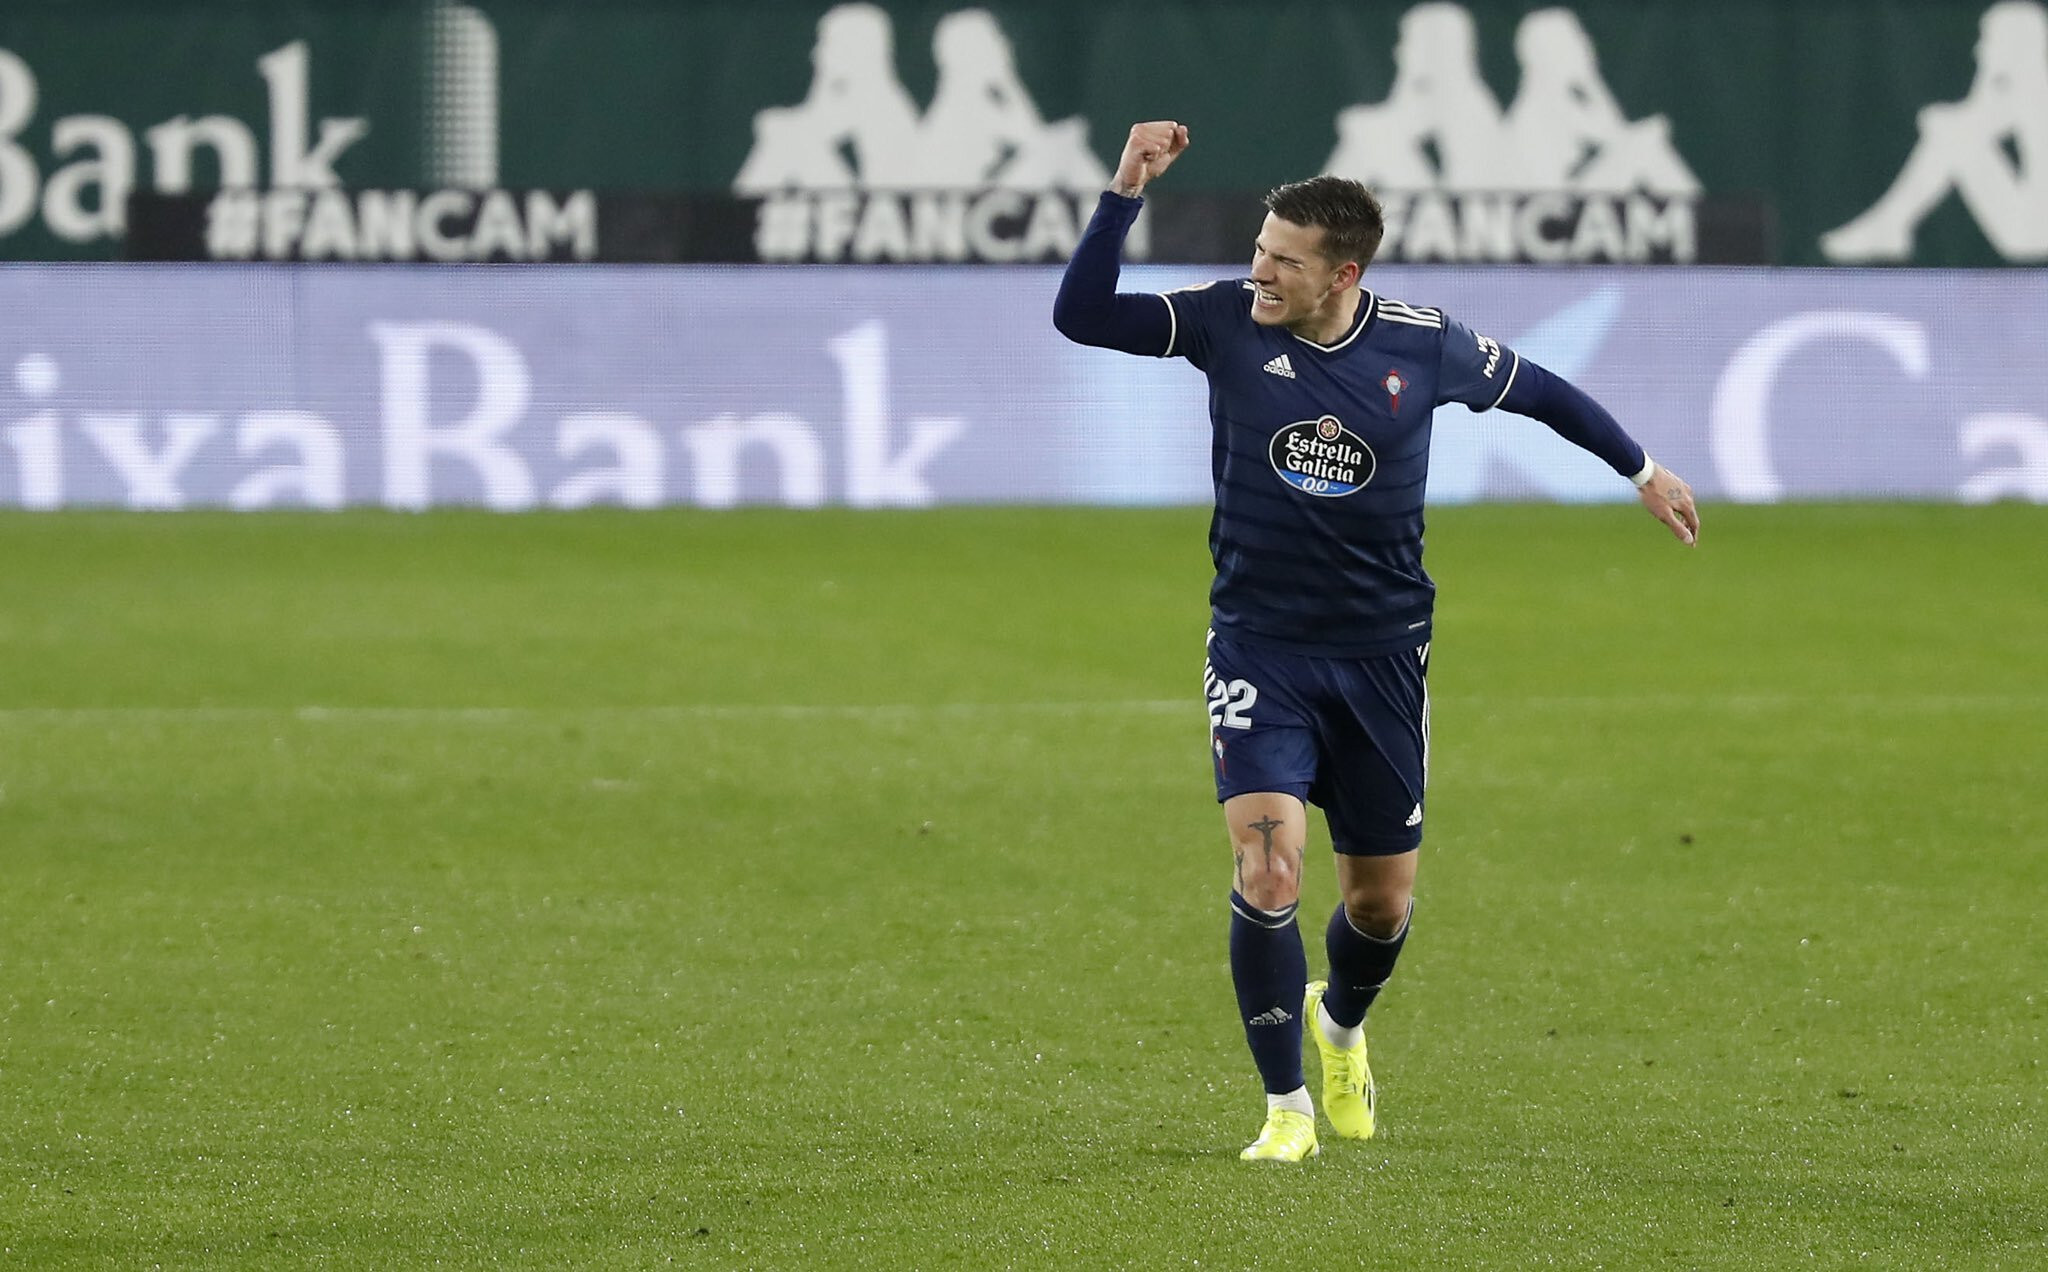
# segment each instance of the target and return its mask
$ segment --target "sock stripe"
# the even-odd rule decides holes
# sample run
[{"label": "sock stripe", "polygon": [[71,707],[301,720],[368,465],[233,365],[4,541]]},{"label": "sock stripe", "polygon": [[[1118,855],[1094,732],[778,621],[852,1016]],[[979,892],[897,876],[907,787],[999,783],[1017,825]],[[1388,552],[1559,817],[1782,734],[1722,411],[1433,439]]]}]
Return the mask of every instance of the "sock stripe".
[{"label": "sock stripe", "polygon": [[1348,910],[1340,904],[1338,908],[1347,926],[1362,939],[1382,945],[1391,945],[1399,942],[1406,936],[1411,920],[1415,902],[1411,898],[1401,925],[1394,934],[1384,937],[1376,936],[1359,929],[1349,916]]},{"label": "sock stripe", "polygon": [[1233,890],[1230,896],[1230,906],[1238,916],[1260,927],[1272,930],[1283,929],[1295,920],[1298,909],[1298,902],[1274,911],[1263,910],[1253,906]]}]

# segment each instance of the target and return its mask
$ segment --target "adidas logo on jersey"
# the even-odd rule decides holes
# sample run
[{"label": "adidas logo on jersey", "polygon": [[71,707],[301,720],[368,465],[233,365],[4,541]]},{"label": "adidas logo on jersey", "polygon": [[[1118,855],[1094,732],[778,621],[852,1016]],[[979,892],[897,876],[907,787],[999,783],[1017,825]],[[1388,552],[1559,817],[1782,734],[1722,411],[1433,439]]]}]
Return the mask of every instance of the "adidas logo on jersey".
[{"label": "adidas logo on jersey", "polygon": [[1276,1025],[1285,1024],[1294,1018],[1284,1007],[1277,1006],[1251,1018],[1247,1023],[1253,1026]]},{"label": "adidas logo on jersey", "polygon": [[1422,821],[1422,811],[1419,803],[1417,803],[1404,823],[1405,827],[1415,827],[1420,825]]},{"label": "adidas logo on jersey", "polygon": [[1264,371],[1287,378],[1296,378],[1296,373],[1292,367],[1288,355],[1284,353],[1264,364]]}]

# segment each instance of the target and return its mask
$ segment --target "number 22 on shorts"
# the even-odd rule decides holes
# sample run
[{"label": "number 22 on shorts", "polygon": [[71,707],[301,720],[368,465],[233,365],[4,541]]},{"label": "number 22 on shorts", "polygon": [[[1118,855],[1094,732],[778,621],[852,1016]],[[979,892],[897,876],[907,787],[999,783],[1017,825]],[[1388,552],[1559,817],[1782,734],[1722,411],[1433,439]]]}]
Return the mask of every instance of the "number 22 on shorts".
[{"label": "number 22 on shorts", "polygon": [[1212,727],[1225,727],[1248,730],[1252,724],[1249,712],[1258,699],[1258,689],[1243,678],[1225,682],[1216,676],[1211,666],[1205,661],[1205,691],[1208,703],[1208,712]]}]

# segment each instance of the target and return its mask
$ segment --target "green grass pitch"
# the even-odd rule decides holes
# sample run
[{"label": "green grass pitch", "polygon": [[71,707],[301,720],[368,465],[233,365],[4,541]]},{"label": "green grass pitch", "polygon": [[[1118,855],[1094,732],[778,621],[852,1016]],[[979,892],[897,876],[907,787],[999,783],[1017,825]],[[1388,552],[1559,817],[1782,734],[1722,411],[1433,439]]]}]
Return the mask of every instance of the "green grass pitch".
[{"label": "green grass pitch", "polygon": [[[0,516],[0,1266],[30,1268],[931,1268],[2038,1268],[2048,1265],[2048,1044],[2048,508],[1708,507],[1703,547],[1688,553],[1634,508],[1468,507],[1433,514],[1430,562],[1443,590],[1432,663],[1435,769],[1414,939],[1371,1024],[1384,1131],[1297,1169],[1238,1163],[1263,1107],[1233,1012],[1224,945],[1229,854],[1210,793],[1200,673],[1207,568],[1202,510],[341,515]],[[1334,884],[1318,839],[1303,905],[1314,967]]]}]

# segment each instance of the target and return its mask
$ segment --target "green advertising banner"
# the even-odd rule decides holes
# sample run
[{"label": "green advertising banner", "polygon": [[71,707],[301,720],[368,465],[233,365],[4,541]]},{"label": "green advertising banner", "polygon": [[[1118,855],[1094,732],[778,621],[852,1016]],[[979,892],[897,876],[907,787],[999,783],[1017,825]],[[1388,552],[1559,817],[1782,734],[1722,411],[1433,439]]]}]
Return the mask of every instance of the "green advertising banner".
[{"label": "green advertising banner", "polygon": [[1249,236],[1257,191],[1320,171],[1356,177],[1383,193],[1390,217],[1386,259],[1991,265],[2048,263],[2048,6],[2041,0],[1583,2],[1572,4],[1042,0],[1033,4],[524,2],[119,4],[109,0],[14,0],[0,14],[0,257],[26,259],[193,255],[239,259],[1042,259],[1063,253],[1134,120],[1171,117],[1190,124],[1195,146],[1155,193],[1161,241],[1178,245]]}]

